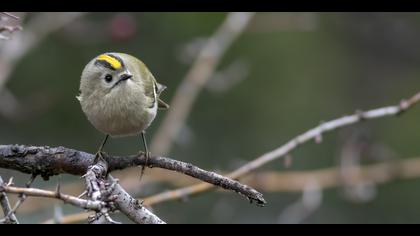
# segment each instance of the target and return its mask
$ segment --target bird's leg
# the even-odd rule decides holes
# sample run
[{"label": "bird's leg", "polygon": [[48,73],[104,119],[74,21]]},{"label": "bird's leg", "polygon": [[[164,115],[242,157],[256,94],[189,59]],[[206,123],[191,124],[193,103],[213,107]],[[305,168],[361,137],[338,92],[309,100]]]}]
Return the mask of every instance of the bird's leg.
[{"label": "bird's leg", "polygon": [[102,153],[102,151],[109,137],[109,135],[106,135],[95,156],[94,163],[95,165],[98,162],[99,158],[103,158]]},{"label": "bird's leg", "polygon": [[145,167],[148,165],[148,161],[150,157],[150,151],[149,153],[147,143],[145,135],[145,131],[142,131],[141,135],[142,137],[143,142],[145,151],[146,159],[145,163],[142,167],[140,176],[140,180],[141,180],[144,173]]}]

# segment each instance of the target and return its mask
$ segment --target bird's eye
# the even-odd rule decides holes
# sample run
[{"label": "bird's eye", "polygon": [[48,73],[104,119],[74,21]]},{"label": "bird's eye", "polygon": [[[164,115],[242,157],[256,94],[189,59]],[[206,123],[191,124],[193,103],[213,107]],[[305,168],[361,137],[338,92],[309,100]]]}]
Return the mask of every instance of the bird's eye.
[{"label": "bird's eye", "polygon": [[104,78],[107,83],[110,83],[111,82],[113,78],[112,75],[108,74],[104,77]]}]

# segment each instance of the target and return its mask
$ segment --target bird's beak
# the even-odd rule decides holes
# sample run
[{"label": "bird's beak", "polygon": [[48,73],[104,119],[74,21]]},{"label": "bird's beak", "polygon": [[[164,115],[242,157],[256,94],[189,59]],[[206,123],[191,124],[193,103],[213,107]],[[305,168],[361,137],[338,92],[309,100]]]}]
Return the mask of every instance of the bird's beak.
[{"label": "bird's beak", "polygon": [[131,78],[132,78],[132,75],[128,73],[125,73],[121,75],[118,80],[112,87],[113,88],[118,85],[118,84]]},{"label": "bird's beak", "polygon": [[118,81],[118,82],[127,80],[133,77],[132,76],[131,74],[124,74],[122,75],[121,75]]}]

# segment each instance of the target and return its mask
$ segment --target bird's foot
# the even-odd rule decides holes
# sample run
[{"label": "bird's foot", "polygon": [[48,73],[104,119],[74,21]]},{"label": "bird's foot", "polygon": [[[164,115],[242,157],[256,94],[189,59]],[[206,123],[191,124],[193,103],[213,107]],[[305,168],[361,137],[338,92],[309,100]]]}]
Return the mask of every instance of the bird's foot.
[{"label": "bird's foot", "polygon": [[142,170],[141,168],[140,178],[140,182],[144,174],[145,168],[147,165],[148,167],[148,162],[151,156],[151,152],[148,152],[140,151],[139,154],[147,156],[146,157],[146,159],[144,165],[141,166]]},{"label": "bird's foot", "polygon": [[100,150],[98,150],[95,155],[95,158],[93,163],[94,165],[98,163],[98,161],[102,159],[103,160],[105,160],[106,154],[107,156],[106,152],[104,152]]}]

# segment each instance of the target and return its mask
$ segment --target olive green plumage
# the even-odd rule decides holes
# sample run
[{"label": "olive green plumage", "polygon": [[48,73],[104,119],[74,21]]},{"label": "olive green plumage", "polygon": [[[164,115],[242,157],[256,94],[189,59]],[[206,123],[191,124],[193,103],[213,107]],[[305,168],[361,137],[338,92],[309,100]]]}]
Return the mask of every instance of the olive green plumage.
[{"label": "olive green plumage", "polygon": [[77,97],[80,102],[82,109],[93,126],[105,134],[113,136],[122,136],[137,135],[147,129],[156,116],[158,108],[169,108],[167,104],[160,100],[159,96],[166,86],[159,84],[143,62],[136,58],[130,55],[122,53],[105,53],[93,59],[87,64],[82,73],[80,84],[80,95]]}]

